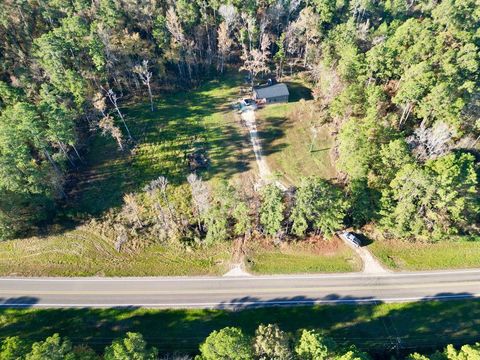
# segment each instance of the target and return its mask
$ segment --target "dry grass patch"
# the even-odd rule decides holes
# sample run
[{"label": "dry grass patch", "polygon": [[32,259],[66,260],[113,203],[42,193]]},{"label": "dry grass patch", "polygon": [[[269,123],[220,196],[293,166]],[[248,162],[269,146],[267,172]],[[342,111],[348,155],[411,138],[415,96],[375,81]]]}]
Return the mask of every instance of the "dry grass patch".
[{"label": "dry grass patch", "polygon": [[231,243],[224,243],[208,247],[200,247],[190,250],[179,245],[153,245],[135,252],[117,252],[110,241],[85,230],[74,230],[61,235],[54,235],[42,238],[36,237],[20,240],[0,242],[0,275],[19,276],[169,276],[192,275],[220,275],[226,272],[231,252]]}]

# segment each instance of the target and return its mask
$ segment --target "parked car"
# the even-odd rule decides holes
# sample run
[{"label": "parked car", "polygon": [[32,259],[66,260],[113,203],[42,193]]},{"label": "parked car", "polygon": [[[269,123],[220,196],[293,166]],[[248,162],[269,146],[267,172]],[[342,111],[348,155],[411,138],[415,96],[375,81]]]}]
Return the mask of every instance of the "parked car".
[{"label": "parked car", "polygon": [[256,101],[250,98],[243,98],[245,99],[240,100],[240,108],[242,111],[249,110],[256,110],[257,108],[257,106]]},{"label": "parked car", "polygon": [[360,247],[361,245],[361,240],[356,236],[353,233],[345,231],[341,235],[346,241],[350,243],[356,247]]}]

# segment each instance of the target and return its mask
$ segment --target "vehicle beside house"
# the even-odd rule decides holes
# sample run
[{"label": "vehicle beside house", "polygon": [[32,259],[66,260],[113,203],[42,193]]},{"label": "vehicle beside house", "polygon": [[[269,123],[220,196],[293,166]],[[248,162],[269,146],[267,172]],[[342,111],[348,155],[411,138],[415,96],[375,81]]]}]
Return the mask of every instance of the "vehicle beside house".
[{"label": "vehicle beside house", "polygon": [[240,101],[240,108],[242,111],[251,110],[256,110],[258,106],[257,107],[256,101],[250,98],[245,98]]},{"label": "vehicle beside house", "polygon": [[246,111],[253,111],[257,110],[258,106],[255,100],[254,100],[250,98],[243,98],[233,104],[233,108],[239,112],[240,113],[242,113]]}]

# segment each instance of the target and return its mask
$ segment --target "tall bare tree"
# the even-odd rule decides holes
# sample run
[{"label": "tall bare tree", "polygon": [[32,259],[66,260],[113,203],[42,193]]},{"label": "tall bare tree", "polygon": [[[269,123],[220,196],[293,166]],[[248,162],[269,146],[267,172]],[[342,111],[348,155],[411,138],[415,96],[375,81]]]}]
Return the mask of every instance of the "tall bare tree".
[{"label": "tall bare tree", "polygon": [[153,96],[152,95],[151,86],[152,72],[149,71],[148,60],[143,60],[141,64],[136,65],[133,70],[139,77],[142,82],[145,86],[147,86],[150,102],[151,108],[152,113],[154,110]]},{"label": "tall bare tree", "polygon": [[166,27],[170,34],[172,38],[171,45],[171,53],[170,58],[175,58],[176,57],[178,69],[180,76],[184,76],[184,69],[182,65],[187,65],[188,74],[191,81],[191,71],[190,66],[186,59],[186,55],[191,49],[193,44],[187,39],[180,20],[174,8],[170,7],[166,13]]},{"label": "tall bare tree", "polygon": [[236,8],[231,4],[227,5],[223,4],[219,8],[218,12],[223,18],[228,30],[231,31],[233,27],[237,21],[238,17],[238,14]]},{"label": "tall bare tree", "polygon": [[141,206],[137,201],[133,194],[126,194],[123,199],[124,203],[122,207],[121,216],[131,225],[136,228],[143,228],[143,223],[141,219],[141,214],[143,210]]},{"label": "tall bare tree", "polygon": [[426,127],[426,121],[424,120],[417,129],[415,129],[414,133],[411,137],[407,138],[407,141],[413,149],[414,156],[423,161],[436,158],[445,154],[452,148],[452,139],[455,135],[453,130],[444,122],[441,121],[437,122],[431,127]]},{"label": "tall bare tree", "polygon": [[187,180],[190,185],[192,196],[194,206],[197,217],[198,227],[199,231],[202,231],[201,220],[205,215],[208,211],[210,207],[210,193],[208,187],[196,174],[192,173],[193,174],[188,175]]},{"label": "tall bare tree", "polygon": [[[161,240],[172,240],[180,229],[181,231],[181,225],[182,221],[177,218],[175,211],[167,194],[168,181],[166,177],[160,175],[160,177],[150,182],[144,189],[146,194],[150,199],[152,201],[157,221],[157,234]],[[160,193],[165,205],[162,204],[158,196]]]},{"label": "tall bare tree", "polygon": [[115,110],[119,116],[122,121],[127,132],[128,136],[130,140],[133,140],[131,134],[124,117],[118,106],[118,98],[115,92],[111,89],[106,90],[106,89],[102,87],[102,91],[103,90],[113,106],[114,106]]},{"label": "tall bare tree", "polygon": [[270,51],[269,53],[270,41],[268,35],[264,34],[261,41],[260,49],[254,49],[250,51],[245,47],[243,49],[243,53],[241,58],[244,62],[240,69],[248,71],[250,75],[252,88],[254,84],[254,80],[260,73],[269,71],[268,63],[269,57]]},{"label": "tall bare tree", "polygon": [[310,7],[305,7],[300,13],[299,17],[293,25],[296,31],[297,35],[297,41],[301,41],[304,47],[303,51],[304,59],[304,66],[307,66],[307,63],[311,47],[318,42],[321,34],[319,28],[320,19],[318,14]]},{"label": "tall bare tree", "polygon": [[219,62],[217,68],[223,74],[224,66],[225,62],[228,57],[230,53],[233,42],[229,34],[229,30],[226,21],[225,21],[220,24],[218,31],[218,46]]}]

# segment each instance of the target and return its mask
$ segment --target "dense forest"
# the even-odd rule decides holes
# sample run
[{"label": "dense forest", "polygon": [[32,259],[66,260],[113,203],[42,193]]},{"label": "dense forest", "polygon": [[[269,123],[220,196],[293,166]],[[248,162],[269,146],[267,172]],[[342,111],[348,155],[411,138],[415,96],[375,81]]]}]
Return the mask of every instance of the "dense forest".
[{"label": "dense forest", "polygon": [[286,195],[273,185],[263,188],[258,199],[245,198],[227,184],[211,190],[198,174],[191,174],[183,187],[173,186],[161,173],[139,194],[126,194],[124,206],[104,222],[119,247],[134,235],[161,241],[198,238],[207,243],[251,233],[255,228],[275,237],[285,233],[300,237],[311,231],[328,235],[347,225],[359,227],[372,222],[390,237],[438,240],[457,235],[477,235],[479,219],[478,158],[480,131],[479,55],[480,37],[480,7],[477,0],[176,0],[2,0],[0,8],[0,239],[18,237],[52,221],[69,197],[66,181],[69,173],[82,163],[93,133],[114,138],[120,152],[133,152],[138,141],[131,133],[123,108],[127,99],[142,98],[155,111],[154,98],[168,96],[168,91],[190,89],[229,70],[249,72],[253,83],[273,73],[279,78],[301,72],[311,84],[318,124],[331,123],[336,129],[336,164],[340,173],[336,183],[317,178],[305,178],[293,195]]},{"label": "dense forest", "polygon": [[[111,345],[106,347],[102,355],[98,355],[93,349],[85,345],[75,345],[67,338],[61,338],[59,334],[54,334],[43,341],[39,341],[32,344],[18,337],[8,337],[1,342],[0,355],[3,360],[55,360],[59,359],[78,360],[130,360],[134,359],[143,360],[187,360],[191,359],[200,360],[315,360],[371,360],[372,356],[352,345],[339,345],[332,339],[323,336],[319,330],[300,330],[296,335],[284,331],[275,324],[261,325],[257,328],[253,337],[246,335],[240,328],[228,327],[212,332],[199,347],[199,355],[194,357],[183,354],[159,355],[158,349],[149,346],[140,333],[127,332],[124,337],[114,340]],[[449,344],[442,352],[438,351],[428,356],[417,353],[413,353],[405,357],[406,360],[477,360],[480,356],[480,342],[473,345],[465,345],[458,349]]]}]

